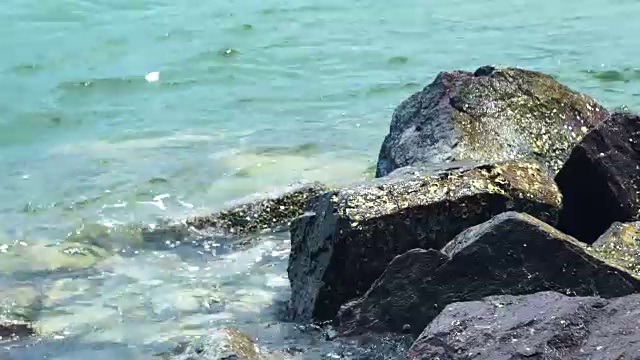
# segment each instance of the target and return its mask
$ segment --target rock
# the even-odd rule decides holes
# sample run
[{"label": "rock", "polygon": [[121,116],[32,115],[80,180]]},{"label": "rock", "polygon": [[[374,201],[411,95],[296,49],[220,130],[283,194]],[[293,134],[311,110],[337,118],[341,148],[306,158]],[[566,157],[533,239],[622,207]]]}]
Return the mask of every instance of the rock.
[{"label": "rock", "polygon": [[607,298],[622,296],[640,291],[640,276],[626,271],[592,253],[586,245],[558,231],[547,224],[529,215],[513,212],[508,212],[499,215],[487,222],[467,229],[450,242],[440,251],[415,249],[395,258],[382,275],[362,297],[342,306],[338,317],[340,334],[350,336],[367,332],[382,333],[386,332],[401,333],[405,324],[409,324],[413,335],[418,335],[438,314],[446,306],[454,302],[479,300],[487,296],[498,294],[520,295],[549,290],[577,296],[587,296],[596,295]]},{"label": "rock", "polygon": [[228,209],[210,215],[190,217],[180,224],[166,225],[144,229],[143,235],[146,241],[152,241],[159,238],[165,239],[170,238],[177,241],[189,235],[188,228],[199,230],[211,229],[220,235],[229,236],[245,236],[268,230],[274,230],[288,225],[291,220],[303,214],[306,209],[313,206],[315,198],[327,189],[324,185],[316,182],[308,184],[294,185],[282,191],[238,200]]},{"label": "rock", "polygon": [[37,334],[32,325],[36,318],[41,308],[41,296],[33,287],[19,283],[15,283],[10,287],[4,287],[0,288],[0,343],[9,341],[13,341]]},{"label": "rock", "polygon": [[491,296],[479,301],[455,303],[446,307],[423,332],[408,352],[407,359],[474,360],[542,359],[554,360],[571,359],[640,359],[640,295],[636,294],[609,300],[597,297],[570,297],[554,292],[541,292],[523,296]]},{"label": "rock", "polygon": [[106,250],[89,244],[66,242],[53,244],[33,242],[35,243],[18,242],[5,247],[6,252],[0,252],[0,271],[7,273],[22,271],[28,272],[47,271],[56,271],[88,268],[111,256]]},{"label": "rock", "polygon": [[37,334],[32,325],[36,318],[41,307],[41,295],[31,286],[16,283],[9,287],[0,288],[0,343],[9,341],[13,341]]},{"label": "rock", "polygon": [[0,321],[17,322],[32,322],[36,320],[42,308],[43,302],[43,295],[39,292],[31,285],[20,283],[13,283],[5,287],[0,287]]},{"label": "rock", "polygon": [[640,116],[624,113],[614,113],[606,120],[591,130],[574,149],[556,178],[558,184],[564,197],[564,206],[560,216],[559,229],[587,243],[592,243],[614,222],[627,222],[640,220]]},{"label": "rock", "polygon": [[445,167],[432,167],[426,173],[415,169],[401,169],[384,178],[362,183],[345,189],[328,192],[322,195],[315,210],[293,221],[291,226],[292,246],[288,269],[289,280],[292,288],[291,315],[295,320],[331,320],[342,304],[365,293],[395,256],[417,247],[439,249],[464,229],[483,222],[500,213],[512,209],[532,214],[550,223],[554,223],[561,202],[561,198],[553,181],[547,177],[540,165],[532,160],[520,160],[491,165],[472,167],[467,164],[449,164]]},{"label": "rock", "polygon": [[261,353],[260,349],[256,346],[251,338],[236,328],[226,328],[219,330],[214,330],[206,338],[201,341],[191,343],[185,342],[179,344],[173,351],[155,355],[155,358],[166,360],[268,360]]},{"label": "rock", "polygon": [[621,223],[617,222],[612,225],[608,231],[592,244],[593,251],[597,252],[599,256],[605,258],[610,262],[628,270],[633,273],[640,274],[640,222],[626,223]]},{"label": "rock", "polygon": [[35,334],[35,330],[33,328],[31,324],[23,321],[15,320],[0,320],[0,342],[11,341],[17,340],[21,338],[30,336]]},{"label": "rock", "polygon": [[577,93],[556,81],[549,75],[517,68],[496,68],[485,65],[474,72],[458,71],[440,73],[432,83],[400,104],[393,114],[389,133],[382,144],[378,160],[376,176],[381,177],[398,168],[423,162],[438,163],[462,160],[474,160],[484,162],[496,162],[523,157],[534,156],[549,169],[551,174],[555,174],[569,154],[572,148],[589,129],[606,117],[607,111],[588,96]]}]

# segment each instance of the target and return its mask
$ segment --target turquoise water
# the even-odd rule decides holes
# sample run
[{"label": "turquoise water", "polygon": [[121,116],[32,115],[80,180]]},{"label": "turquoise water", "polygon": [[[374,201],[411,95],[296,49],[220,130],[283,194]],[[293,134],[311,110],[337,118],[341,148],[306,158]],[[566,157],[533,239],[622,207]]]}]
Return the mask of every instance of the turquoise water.
[{"label": "turquoise water", "polygon": [[[37,325],[43,334],[42,342],[3,350],[11,359],[76,359],[113,357],[144,358],[176,338],[206,334],[208,329],[236,325],[257,338],[259,345],[275,349],[286,343],[305,347],[310,340],[278,320],[273,304],[287,298],[286,263],[288,246],[285,233],[260,242],[255,246],[214,253],[206,246],[179,247],[141,244],[137,224],[216,210],[232,200],[256,192],[268,191],[301,180],[320,180],[337,186],[369,176],[394,108],[401,100],[430,82],[440,70],[472,69],[485,64],[505,64],[546,71],[571,87],[591,95],[610,108],[624,106],[640,112],[640,25],[633,15],[640,13],[640,2],[629,0],[588,0],[578,3],[554,1],[435,2],[413,1],[273,1],[268,3],[251,0],[214,4],[200,1],[136,0],[6,0],[0,6],[0,168],[0,288],[24,287],[38,299]],[[144,75],[159,71],[159,81],[147,82]]]}]

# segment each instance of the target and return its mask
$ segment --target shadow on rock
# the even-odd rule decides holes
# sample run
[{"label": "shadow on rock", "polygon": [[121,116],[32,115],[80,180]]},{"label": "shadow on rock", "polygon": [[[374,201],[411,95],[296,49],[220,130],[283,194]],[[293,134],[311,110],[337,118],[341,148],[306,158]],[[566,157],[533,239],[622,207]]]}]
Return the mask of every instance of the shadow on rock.
[{"label": "shadow on rock", "polygon": [[560,216],[559,229],[586,243],[593,243],[614,221],[625,222],[640,220],[640,116],[624,113],[614,113],[610,118],[596,126],[573,150],[556,179],[564,198],[564,205]]},{"label": "shadow on rock", "polygon": [[339,312],[340,333],[349,336],[368,332],[381,333],[395,333],[408,332],[417,336],[444,307],[454,302],[479,300],[487,296],[498,294],[518,295],[550,290],[576,296],[598,296],[609,298],[640,292],[640,277],[600,257],[585,245],[527,214],[509,212],[497,216],[490,221],[465,230],[440,251],[415,249],[395,258],[385,271],[364,296],[343,306]]}]

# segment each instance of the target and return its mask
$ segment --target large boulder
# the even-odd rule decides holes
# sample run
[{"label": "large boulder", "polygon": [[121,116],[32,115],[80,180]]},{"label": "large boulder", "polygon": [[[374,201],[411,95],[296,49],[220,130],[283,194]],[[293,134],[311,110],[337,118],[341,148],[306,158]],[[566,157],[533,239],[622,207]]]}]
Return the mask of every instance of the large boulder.
[{"label": "large boulder", "polygon": [[291,220],[302,215],[306,209],[311,208],[315,204],[314,199],[327,190],[326,186],[317,182],[296,184],[266,194],[256,194],[249,197],[236,200],[226,209],[209,215],[193,216],[177,223],[171,224],[166,223],[143,230],[143,239],[148,242],[180,241],[190,235],[190,230],[201,231],[205,230],[207,235],[242,237],[266,231],[279,230],[289,225]]},{"label": "large boulder", "polygon": [[408,360],[490,360],[535,359],[560,360],[565,359],[640,359],[640,295],[636,294],[609,300],[598,297],[571,297],[555,292],[541,292],[523,296],[491,296],[478,301],[457,303],[447,306],[422,333],[406,355]]},{"label": "large boulder", "polygon": [[615,113],[588,133],[574,149],[560,172],[556,175],[556,180],[564,196],[564,206],[560,218],[559,229],[587,243],[593,243],[614,221],[627,222],[640,220],[640,116],[624,113]]},{"label": "large boulder", "polygon": [[608,231],[592,244],[593,251],[598,253],[599,256],[605,258],[610,262],[636,273],[640,273],[640,222],[626,223],[615,222]]},{"label": "large boulder", "polygon": [[359,184],[349,188],[328,192],[321,196],[315,210],[293,221],[291,226],[292,246],[289,262],[288,273],[292,291],[291,306],[293,318],[304,321],[309,319],[328,320],[333,318],[342,304],[365,293],[395,256],[417,247],[439,249],[464,229],[483,222],[498,214],[511,209],[531,214],[553,224],[562,201],[555,184],[544,172],[541,166],[534,160],[521,160],[473,167],[468,164],[459,164],[450,168],[402,169],[387,177]]},{"label": "large boulder", "polygon": [[382,144],[377,165],[377,177],[384,176],[398,168],[423,162],[438,163],[460,160],[472,160],[494,162],[534,155],[553,175],[561,166],[573,147],[587,131],[606,117],[607,111],[588,96],[575,92],[554,80],[551,76],[537,72],[514,68],[496,68],[485,65],[474,72],[458,71],[440,73],[432,83],[400,104],[393,114],[389,133]]},{"label": "large boulder", "polygon": [[362,297],[351,302],[342,307],[339,314],[340,332],[345,335],[356,335],[366,332],[397,332],[408,331],[415,335],[419,334],[438,314],[447,305],[455,302],[479,300],[487,296],[498,294],[520,295],[549,290],[577,296],[597,295],[607,298],[622,296],[640,291],[640,275],[626,271],[591,252],[588,246],[562,233],[545,223],[526,214],[508,212],[499,215],[487,222],[467,229],[449,243],[440,251],[415,249],[395,258],[382,275]]}]

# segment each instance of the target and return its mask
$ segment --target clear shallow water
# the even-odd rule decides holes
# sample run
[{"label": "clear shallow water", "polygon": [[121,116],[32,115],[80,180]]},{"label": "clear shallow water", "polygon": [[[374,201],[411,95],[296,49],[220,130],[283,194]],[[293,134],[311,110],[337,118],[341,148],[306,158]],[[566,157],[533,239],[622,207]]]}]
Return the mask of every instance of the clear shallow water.
[{"label": "clear shallow water", "polygon": [[[235,325],[257,337],[262,345],[275,347],[311,341],[277,319],[275,305],[287,298],[286,265],[286,234],[240,249],[212,253],[213,247],[141,244],[135,224],[153,222],[158,217],[176,217],[215,210],[231,200],[300,180],[319,180],[334,184],[348,183],[368,175],[388,126],[391,113],[400,101],[432,80],[439,71],[461,68],[470,70],[489,63],[515,65],[549,72],[573,88],[588,93],[608,107],[626,106],[640,112],[640,26],[632,15],[640,12],[640,2],[589,0],[579,4],[544,0],[533,5],[524,1],[426,3],[418,1],[297,2],[244,0],[231,4],[209,4],[197,1],[9,0],[0,4],[0,169],[0,272],[0,288],[25,287],[38,299],[38,325],[46,338],[35,345],[4,350],[13,359],[40,359],[45,354],[56,359],[110,358],[117,355],[134,358],[165,348],[169,338],[206,334],[207,329]],[[160,81],[149,84],[143,77],[151,71],[160,71]],[[77,244],[94,243],[94,248],[77,252]]]}]

